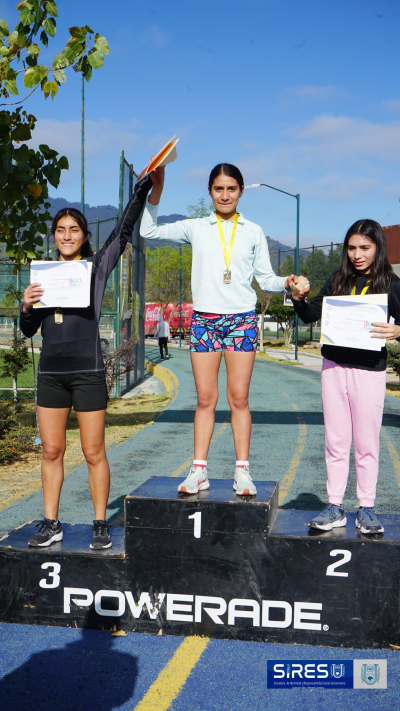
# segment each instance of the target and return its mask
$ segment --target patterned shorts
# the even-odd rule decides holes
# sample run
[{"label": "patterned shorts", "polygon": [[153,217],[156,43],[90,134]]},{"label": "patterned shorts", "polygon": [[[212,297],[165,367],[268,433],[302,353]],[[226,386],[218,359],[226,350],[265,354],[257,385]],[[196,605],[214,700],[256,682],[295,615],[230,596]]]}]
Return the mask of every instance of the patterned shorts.
[{"label": "patterned shorts", "polygon": [[225,350],[250,352],[256,350],[258,333],[257,318],[255,311],[243,313],[220,315],[193,311],[190,333],[190,352],[219,352]]}]

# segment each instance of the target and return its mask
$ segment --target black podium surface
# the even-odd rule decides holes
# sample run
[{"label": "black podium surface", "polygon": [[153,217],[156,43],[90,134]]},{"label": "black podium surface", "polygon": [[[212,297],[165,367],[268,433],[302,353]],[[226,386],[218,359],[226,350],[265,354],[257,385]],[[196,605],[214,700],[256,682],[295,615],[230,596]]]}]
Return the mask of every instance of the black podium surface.
[{"label": "black podium surface", "polygon": [[33,522],[22,527],[0,540],[0,620],[7,622],[70,626],[183,635],[199,634],[213,637],[333,646],[384,646],[400,643],[400,516],[380,516],[386,533],[371,537],[360,534],[351,515],[346,527],[328,532],[311,532],[307,525],[314,512],[278,510],[278,483],[257,481],[257,497],[238,497],[232,490],[232,481],[211,479],[211,488],[196,495],[179,495],[173,478],[153,477],[125,498],[125,527],[111,527],[113,549],[90,551],[91,526],[63,525],[64,540],[46,549],[29,549],[26,543],[36,528]]}]

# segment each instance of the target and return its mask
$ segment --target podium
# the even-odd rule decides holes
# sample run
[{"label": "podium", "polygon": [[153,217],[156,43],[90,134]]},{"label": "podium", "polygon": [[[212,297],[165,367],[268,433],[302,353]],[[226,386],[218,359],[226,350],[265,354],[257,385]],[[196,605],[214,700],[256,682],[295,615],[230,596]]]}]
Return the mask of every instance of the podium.
[{"label": "podium", "polygon": [[371,537],[358,532],[350,515],[346,527],[326,532],[310,531],[308,522],[316,512],[278,509],[278,483],[257,481],[257,497],[239,497],[233,492],[231,480],[211,480],[211,488],[194,495],[178,495],[175,479],[154,476],[125,498],[125,527],[110,527],[113,548],[102,551],[90,550],[91,526],[63,525],[64,540],[47,548],[29,549],[27,543],[36,526],[32,523],[13,531],[0,541],[0,619],[5,622],[130,631],[179,635],[203,635],[220,638],[330,646],[380,647],[400,643],[400,516],[380,516],[385,534]]}]

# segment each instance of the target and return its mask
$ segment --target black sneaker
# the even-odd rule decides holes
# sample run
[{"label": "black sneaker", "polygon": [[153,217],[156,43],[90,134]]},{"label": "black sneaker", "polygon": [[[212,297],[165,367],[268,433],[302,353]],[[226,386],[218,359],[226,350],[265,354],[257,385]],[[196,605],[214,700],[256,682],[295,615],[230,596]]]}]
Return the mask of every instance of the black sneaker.
[{"label": "black sneaker", "polygon": [[92,541],[90,544],[90,549],[104,549],[111,548],[112,544],[109,533],[109,527],[105,520],[94,520],[93,522],[94,524],[92,528],[93,532],[93,536]]},{"label": "black sneaker", "polygon": [[28,545],[32,547],[45,547],[50,546],[52,543],[63,540],[63,534],[60,521],[45,518],[36,525],[40,527],[38,532],[30,538]]}]

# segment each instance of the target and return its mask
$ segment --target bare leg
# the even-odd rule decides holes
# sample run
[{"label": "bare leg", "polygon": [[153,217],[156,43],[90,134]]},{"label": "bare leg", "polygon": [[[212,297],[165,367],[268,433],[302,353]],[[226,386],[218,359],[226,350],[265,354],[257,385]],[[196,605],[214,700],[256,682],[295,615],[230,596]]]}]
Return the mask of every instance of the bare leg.
[{"label": "bare leg", "polygon": [[197,393],[197,407],[194,422],[194,459],[206,460],[213,431],[215,422],[215,410],[218,399],[218,375],[222,354],[221,352],[211,353],[201,353],[191,352],[191,360]]},{"label": "bare leg", "polygon": [[105,449],[105,416],[106,410],[100,410],[91,412],[76,412],[80,431],[82,449],[88,466],[89,474],[89,483],[95,512],[94,516],[95,520],[105,520],[106,516],[106,510],[109,493],[110,483],[110,470]]},{"label": "bare leg", "polygon": [[63,458],[66,446],[66,429],[70,408],[47,408],[38,406],[38,415],[40,434],[43,445],[42,470],[42,480],[44,503],[45,517],[49,519],[58,520],[59,499],[64,478]]},{"label": "bare leg", "polygon": [[250,382],[254,364],[255,356],[255,352],[224,351],[225,360],[227,372],[227,396],[231,411],[231,423],[235,445],[236,459],[239,460],[247,461],[249,457],[249,451],[251,432],[251,418],[248,401]]}]

